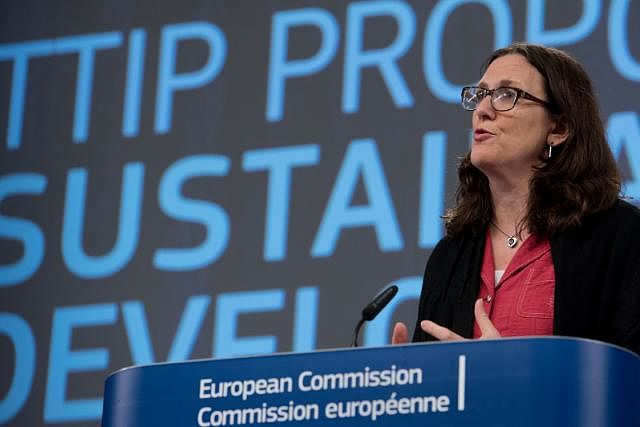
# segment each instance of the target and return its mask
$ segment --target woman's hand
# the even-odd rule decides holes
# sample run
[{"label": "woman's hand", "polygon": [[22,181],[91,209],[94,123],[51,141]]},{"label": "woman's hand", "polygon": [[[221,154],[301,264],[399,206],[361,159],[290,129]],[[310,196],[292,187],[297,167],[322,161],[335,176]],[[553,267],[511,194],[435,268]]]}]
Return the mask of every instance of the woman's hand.
[{"label": "woman's hand", "polygon": [[392,341],[391,339],[392,344],[406,344],[408,341],[408,332],[407,328],[405,324],[401,322],[397,322],[394,326],[392,336]]},{"label": "woman's hand", "polygon": [[[492,323],[484,309],[482,299],[478,299],[475,304],[474,309],[475,320],[479,327],[481,332],[480,339],[498,338],[502,336]],[[427,320],[425,320],[420,323],[422,330],[439,340],[444,341],[451,341],[464,340],[464,338],[449,329],[439,325],[437,323]],[[408,331],[406,326],[403,322],[399,322],[394,325],[392,336],[392,344],[404,344],[408,342]]]},{"label": "woman's hand", "polygon": [[[480,329],[481,333],[480,339],[497,338],[501,336],[499,332],[490,320],[485,310],[484,309],[482,299],[478,299],[475,304],[474,309],[475,319]],[[420,323],[422,330],[439,340],[444,341],[450,341],[463,340],[464,338],[452,331],[429,320],[425,320]]]},{"label": "woman's hand", "polygon": [[484,309],[483,301],[482,299],[478,299],[475,304],[474,311],[476,323],[477,323],[480,329],[481,333],[480,339],[500,338],[501,336],[500,332],[495,328],[488,315]]}]

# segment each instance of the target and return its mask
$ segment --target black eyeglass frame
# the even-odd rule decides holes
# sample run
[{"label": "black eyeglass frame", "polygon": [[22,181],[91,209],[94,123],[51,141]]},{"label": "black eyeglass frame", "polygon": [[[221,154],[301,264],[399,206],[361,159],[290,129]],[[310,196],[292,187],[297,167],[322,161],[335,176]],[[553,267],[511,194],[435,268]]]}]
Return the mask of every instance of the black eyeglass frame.
[{"label": "black eyeglass frame", "polygon": [[[462,88],[461,95],[461,106],[467,111],[474,111],[477,107],[478,104],[487,96],[489,96],[491,106],[496,111],[508,111],[514,108],[518,100],[522,98],[530,100],[540,104],[552,110],[552,104],[549,102],[541,99],[521,89],[508,86],[503,86],[493,89],[489,89],[477,86],[466,86]],[[502,89],[509,89],[516,92],[516,96],[511,107],[507,109],[496,109],[493,103],[493,93]],[[483,94],[476,103],[476,108],[471,109],[465,108],[464,103],[464,92],[470,89],[475,89],[479,92],[476,94],[478,97],[480,90]]]}]

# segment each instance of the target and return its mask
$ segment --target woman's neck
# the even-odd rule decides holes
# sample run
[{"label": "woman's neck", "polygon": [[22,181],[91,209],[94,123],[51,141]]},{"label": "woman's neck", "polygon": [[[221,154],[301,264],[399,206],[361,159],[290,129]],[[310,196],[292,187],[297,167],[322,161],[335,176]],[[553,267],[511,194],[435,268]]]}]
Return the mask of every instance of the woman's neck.
[{"label": "woman's neck", "polygon": [[492,199],[494,216],[491,220],[501,228],[510,233],[516,231],[518,225],[527,214],[527,207],[529,195],[529,181],[524,182],[514,182],[498,184],[496,183],[490,183],[490,187]]}]

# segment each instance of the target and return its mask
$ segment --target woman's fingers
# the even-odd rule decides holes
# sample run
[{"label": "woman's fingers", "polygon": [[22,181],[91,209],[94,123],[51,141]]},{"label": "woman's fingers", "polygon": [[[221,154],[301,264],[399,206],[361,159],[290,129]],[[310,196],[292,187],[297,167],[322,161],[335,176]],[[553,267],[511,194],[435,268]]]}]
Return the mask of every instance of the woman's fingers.
[{"label": "woman's fingers", "polygon": [[477,323],[480,329],[481,333],[481,338],[497,338],[501,336],[498,330],[494,326],[484,308],[482,299],[478,299],[475,304],[474,311],[476,323]]},{"label": "woman's fingers", "polygon": [[[484,308],[482,299],[478,299],[475,304],[474,309],[475,319],[480,329],[481,333],[480,339],[497,338],[501,337],[500,333],[494,326]],[[450,341],[463,340],[464,338],[449,329],[429,320],[425,320],[420,323],[422,330],[439,340],[444,341]]]},{"label": "woman's fingers", "polygon": [[439,340],[444,341],[450,341],[463,340],[464,338],[450,330],[437,324],[429,320],[425,320],[420,323],[422,330]]},{"label": "woman's fingers", "polygon": [[405,324],[401,322],[397,322],[394,326],[392,336],[392,344],[404,344],[408,342],[408,332],[407,328]]}]

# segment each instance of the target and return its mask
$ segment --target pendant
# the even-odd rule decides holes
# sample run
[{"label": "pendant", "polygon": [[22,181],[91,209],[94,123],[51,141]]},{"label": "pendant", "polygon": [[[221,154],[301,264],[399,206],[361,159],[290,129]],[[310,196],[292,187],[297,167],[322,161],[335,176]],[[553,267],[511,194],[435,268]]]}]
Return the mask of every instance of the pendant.
[{"label": "pendant", "polygon": [[507,240],[507,247],[511,249],[516,247],[516,244],[517,246],[519,240],[518,239],[516,236],[509,236]]}]

